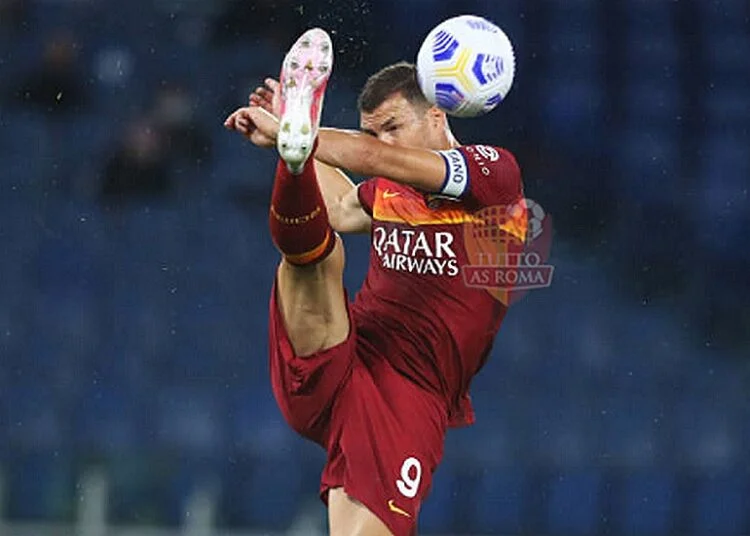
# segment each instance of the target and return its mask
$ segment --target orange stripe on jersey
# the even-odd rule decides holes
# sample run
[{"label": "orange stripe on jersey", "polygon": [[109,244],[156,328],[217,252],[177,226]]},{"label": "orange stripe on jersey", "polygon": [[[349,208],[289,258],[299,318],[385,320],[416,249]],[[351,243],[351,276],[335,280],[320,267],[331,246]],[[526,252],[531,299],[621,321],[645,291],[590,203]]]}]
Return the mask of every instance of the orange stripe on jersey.
[{"label": "orange stripe on jersey", "polygon": [[421,196],[416,196],[406,191],[377,187],[373,207],[373,218],[378,221],[404,223],[414,226],[423,225],[454,224],[461,224],[475,221],[474,217],[462,209],[451,207],[442,207],[434,209],[429,208]]},{"label": "orange stripe on jersey", "polygon": [[523,210],[511,212],[505,221],[498,224],[499,229],[514,237],[521,242],[525,242],[528,229],[528,219],[525,204],[523,204]]},{"label": "orange stripe on jersey", "polygon": [[316,261],[326,250],[332,238],[331,233],[329,229],[324,240],[317,246],[309,251],[297,254],[284,254],[284,258],[294,264],[301,265],[310,264]]}]

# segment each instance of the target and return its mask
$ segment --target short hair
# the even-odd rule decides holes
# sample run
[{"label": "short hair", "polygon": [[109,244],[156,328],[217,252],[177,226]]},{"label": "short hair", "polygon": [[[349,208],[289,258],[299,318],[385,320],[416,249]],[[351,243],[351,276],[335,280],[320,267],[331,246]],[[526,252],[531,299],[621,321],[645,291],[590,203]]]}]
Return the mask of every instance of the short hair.
[{"label": "short hair", "polygon": [[358,98],[358,108],[360,112],[370,113],[379,107],[382,103],[393,95],[400,94],[412,105],[428,108],[430,104],[422,92],[418,82],[416,65],[403,61],[385,67],[368,78]]}]

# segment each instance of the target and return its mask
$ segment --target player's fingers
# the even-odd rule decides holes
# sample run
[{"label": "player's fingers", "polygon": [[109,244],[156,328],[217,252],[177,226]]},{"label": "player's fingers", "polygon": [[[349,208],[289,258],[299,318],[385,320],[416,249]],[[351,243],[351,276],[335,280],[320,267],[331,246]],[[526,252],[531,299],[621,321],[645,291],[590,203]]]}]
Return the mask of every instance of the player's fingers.
[{"label": "player's fingers", "polygon": [[260,98],[268,101],[269,102],[272,100],[274,92],[270,90],[265,88],[258,88],[255,94]]},{"label": "player's fingers", "polygon": [[255,88],[255,89],[251,94],[251,96],[256,95],[254,96],[262,97],[265,88],[258,86],[260,87]]},{"label": "player's fingers", "polygon": [[260,108],[272,114],[274,110],[272,101],[261,98],[256,95],[252,95],[250,98],[250,107]]},{"label": "player's fingers", "polygon": [[262,91],[257,90],[250,94],[248,100],[251,105],[261,105],[270,104],[271,101],[269,97],[266,93]]},{"label": "player's fingers", "polygon": [[246,117],[241,115],[237,117],[236,122],[237,129],[246,134],[249,132],[252,122]]},{"label": "player's fingers", "polygon": [[271,90],[269,91],[276,92],[279,88],[279,83],[278,81],[274,79],[269,77],[264,80],[265,85]]},{"label": "player's fingers", "polygon": [[249,125],[250,120],[246,113],[246,109],[240,108],[231,114],[225,121],[225,127],[231,129],[236,130],[242,132],[246,131]]}]

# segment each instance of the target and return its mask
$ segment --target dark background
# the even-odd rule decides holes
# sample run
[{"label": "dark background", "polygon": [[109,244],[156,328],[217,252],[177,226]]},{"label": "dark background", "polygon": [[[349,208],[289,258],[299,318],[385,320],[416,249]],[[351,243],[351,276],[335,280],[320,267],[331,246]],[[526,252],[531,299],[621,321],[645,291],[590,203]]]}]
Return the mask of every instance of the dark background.
[{"label": "dark background", "polygon": [[[286,429],[274,404],[267,380],[267,301],[277,256],[268,237],[265,220],[275,158],[222,129],[223,120],[265,76],[275,76],[286,48],[304,28],[318,25],[333,33],[337,59],[324,113],[325,125],[356,128],[356,92],[370,72],[399,59],[413,60],[428,29],[449,16],[471,12],[492,19],[509,34],[517,53],[517,77],[507,100],[486,118],[452,121],[459,140],[503,145],[515,152],[524,172],[526,193],[555,218],[554,283],[511,308],[489,363],[474,384],[478,425],[449,434],[446,457],[422,516],[424,532],[558,534],[738,534],[750,531],[750,305],[750,5],[742,0],[494,0],[216,1],[182,0],[0,0],[0,430],[1,510],[12,520],[73,521],[80,498],[79,476],[89,467],[101,467],[109,485],[109,520],[116,523],[178,525],[192,490],[209,484],[216,493],[216,523],[225,527],[282,530],[307,506],[321,519],[324,509],[314,502],[324,455]],[[347,238],[347,286],[355,292],[367,267],[367,238]]]}]

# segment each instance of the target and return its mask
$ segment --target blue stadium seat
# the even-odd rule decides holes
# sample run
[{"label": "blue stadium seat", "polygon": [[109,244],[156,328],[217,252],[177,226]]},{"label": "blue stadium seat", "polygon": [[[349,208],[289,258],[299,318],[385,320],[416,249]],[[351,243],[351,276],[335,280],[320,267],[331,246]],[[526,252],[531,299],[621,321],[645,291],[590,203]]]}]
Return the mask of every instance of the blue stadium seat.
[{"label": "blue stadium seat", "polygon": [[[694,469],[729,470],[741,463],[742,440],[739,429],[742,418],[738,411],[742,403],[743,395],[733,397],[727,396],[731,383],[725,385],[725,392],[714,394],[710,400],[706,400],[701,397],[693,397],[679,400],[674,418],[677,427],[675,438],[680,448],[673,454],[683,465]],[[696,392],[701,385],[693,385]],[[716,383],[715,389],[721,389],[720,384]],[[694,370],[697,374],[701,369],[696,367]]]},{"label": "blue stadium seat", "polygon": [[[592,462],[594,450],[591,439],[594,435],[590,430],[591,422],[595,417],[585,400],[570,396],[560,396],[555,393],[544,395],[538,395],[539,399],[528,412],[532,439],[527,455],[543,466],[559,467],[584,466]],[[566,389],[576,389],[571,382],[563,380]]]},{"label": "blue stadium seat", "polygon": [[575,535],[580,536],[600,534],[601,512],[603,503],[602,496],[602,477],[597,471],[578,471],[570,470],[553,476],[548,484],[547,515],[547,533],[551,535]]},{"label": "blue stadium seat", "polygon": [[599,407],[603,429],[601,435],[603,440],[601,447],[603,454],[609,462],[618,466],[628,468],[650,467],[658,460],[661,453],[661,427],[666,418],[663,407],[657,399],[640,396],[632,392],[613,397],[610,401],[602,400]]},{"label": "blue stadium seat", "polygon": [[747,533],[750,528],[750,516],[747,505],[750,501],[750,482],[747,476],[740,473],[723,473],[699,478],[696,484],[696,493],[694,505],[691,509],[691,516],[690,525],[695,536],[709,534],[719,536],[727,536]]},{"label": "blue stadium seat", "polygon": [[222,466],[217,460],[207,460],[203,458],[186,455],[178,455],[172,465],[170,472],[165,478],[163,512],[163,520],[166,525],[175,527],[184,523],[189,512],[189,502],[196,493],[208,493],[213,500],[219,500]]},{"label": "blue stadium seat", "polygon": [[698,11],[698,16],[703,23],[703,27],[708,31],[718,34],[724,34],[736,31],[746,31],[746,22],[748,15],[748,9],[746,3],[739,0],[727,0],[720,3],[706,2],[700,2],[696,4]]},{"label": "blue stadium seat", "polygon": [[[594,76],[584,77],[574,77],[567,73],[551,80],[549,84],[540,89],[545,122],[551,133],[570,145],[589,147],[592,144],[598,144],[601,140],[595,134],[599,129],[604,101],[604,88]],[[554,77],[554,72],[549,74]],[[565,67],[560,68],[565,71]]]},{"label": "blue stadium seat", "polygon": [[207,458],[218,458],[223,454],[226,443],[224,399],[221,386],[206,386],[186,383],[182,385],[162,386],[159,391],[157,404],[157,446],[164,451],[175,451]]},{"label": "blue stadium seat", "polygon": [[724,132],[727,127],[731,128],[730,132],[740,130],[750,122],[750,98],[742,87],[725,87],[716,88],[706,95],[705,106],[707,110],[708,120],[713,129]]},{"label": "blue stadium seat", "polygon": [[703,50],[707,69],[711,78],[722,79],[733,86],[741,89],[750,76],[747,71],[746,60],[750,52],[750,40],[745,29],[726,31],[715,29],[711,34],[707,35]]},{"label": "blue stadium seat", "polygon": [[230,429],[229,436],[232,447],[240,452],[251,453],[260,457],[268,455],[272,457],[281,453],[291,451],[299,440],[284,420],[277,406],[268,383],[262,383],[253,388],[237,389],[230,394],[228,416]]},{"label": "blue stadium seat", "polygon": [[620,182],[621,191],[627,199],[637,199],[649,204],[664,203],[679,179],[679,145],[668,129],[652,127],[648,129],[634,125],[625,128],[618,148],[617,163],[623,171],[624,180]]},{"label": "blue stadium seat", "polygon": [[133,451],[109,458],[106,469],[109,486],[108,506],[109,521],[114,524],[163,524],[174,519],[168,519],[169,512],[169,486],[175,474],[175,467],[179,461],[175,454],[157,455],[151,450]]},{"label": "blue stadium seat", "polygon": [[[550,76],[556,78],[567,77],[571,80],[587,80],[598,86],[601,80],[603,43],[600,27],[589,24],[588,19],[596,14],[594,9],[568,11],[568,16],[554,17],[550,24],[561,30],[549,33],[547,37],[548,43],[548,56]],[[564,23],[571,18],[575,19],[575,23]]]},{"label": "blue stadium seat", "polygon": [[[216,321],[210,308],[199,308],[200,304],[197,300],[182,300],[177,300],[176,310],[181,313],[174,323],[175,334],[174,339],[174,349],[169,357],[171,366],[164,369],[164,379],[168,381],[170,377],[175,381],[212,381],[220,384],[224,379],[222,372],[222,367],[225,355],[218,351],[219,340],[216,331],[211,324]],[[225,338],[230,338],[229,326],[226,326]]]},{"label": "blue stadium seat", "polygon": [[650,472],[646,471],[629,474],[625,479],[621,497],[616,506],[616,516],[619,520],[621,532],[626,535],[639,536],[654,536],[672,533],[675,527],[674,515],[676,506],[676,497],[674,480],[672,475],[656,471]]},{"label": "blue stadium seat", "polygon": [[569,1],[559,0],[555,0],[549,3],[549,10],[552,17],[568,17],[565,19],[570,23],[574,23],[577,19],[577,17],[581,17],[583,25],[590,25],[596,23],[597,21],[595,16],[599,3],[593,0],[573,0]]},{"label": "blue stadium seat", "polygon": [[73,517],[75,505],[75,485],[74,462],[70,451],[57,449],[19,454],[11,458],[4,471],[8,492],[6,513],[9,520],[70,522]]},{"label": "blue stadium seat", "polygon": [[95,355],[98,347],[100,325],[96,297],[89,291],[71,286],[69,289],[38,291],[32,297],[37,306],[29,319],[31,330],[36,333],[45,333],[43,337],[32,337],[27,344],[28,358],[35,361],[41,373],[56,374],[58,382],[72,386],[79,385],[84,379],[80,377],[85,361]]},{"label": "blue stadium seat", "polygon": [[226,468],[222,498],[222,518],[229,527],[243,527],[252,526],[268,530],[286,530],[291,524],[304,498],[311,490],[302,490],[303,474],[301,460],[281,452],[274,456],[258,458],[237,457]]},{"label": "blue stadium seat", "polygon": [[644,80],[639,79],[629,80],[625,90],[626,94],[627,111],[630,123],[641,125],[654,125],[675,124],[677,117],[683,114],[684,100],[680,85],[676,79],[656,79],[648,78]]},{"label": "blue stadium seat", "polygon": [[527,475],[521,467],[500,467],[502,468],[487,469],[485,473],[481,475],[473,494],[471,519],[473,523],[471,530],[481,533],[492,534],[516,534],[523,533],[525,525],[524,512],[527,496]]},{"label": "blue stadium seat", "polygon": [[447,533],[451,528],[456,526],[458,515],[457,510],[462,506],[460,493],[459,474],[460,466],[449,458],[445,458],[434,475],[432,486],[429,496],[423,504],[419,516],[419,526],[420,532],[436,534]]},{"label": "blue stadium seat", "polygon": [[110,299],[110,317],[103,327],[102,342],[98,356],[87,365],[103,381],[111,380],[125,386],[140,386],[155,381],[157,377],[166,377],[162,372],[170,365],[176,333],[172,332],[173,322],[168,308],[158,300],[154,294],[148,294],[148,288],[141,288],[127,284]]},{"label": "blue stadium seat", "polygon": [[[47,182],[51,175],[49,163],[51,138],[47,124],[41,114],[30,112],[22,112],[10,110],[3,110],[3,121],[9,128],[0,129],[6,131],[0,135],[0,155],[3,165],[3,190],[7,191],[8,187],[12,187],[13,198],[17,199],[19,195],[26,199],[38,199],[48,186]],[[33,228],[38,229],[38,219],[34,222],[26,223],[37,223]],[[28,152],[33,150],[33,156]]]},{"label": "blue stadium seat", "polygon": [[[52,452],[58,449],[63,450],[70,442],[70,428],[69,407],[57,395],[56,390],[57,386],[51,379],[31,378],[22,375],[15,377],[15,383],[3,393],[6,403],[6,416],[8,440],[11,446],[33,452]],[[23,360],[29,360],[24,355]]]},{"label": "blue stadium seat", "polygon": [[[730,253],[735,249],[736,241],[744,236],[744,224],[750,202],[745,194],[747,177],[750,173],[750,157],[746,150],[748,135],[724,130],[721,126],[721,130],[709,139],[700,164],[702,191],[700,209],[692,211],[693,220],[697,225],[698,235],[703,245],[711,250]],[[722,240],[714,239],[718,235],[722,236]]]},{"label": "blue stadium seat", "polygon": [[150,410],[152,402],[148,389],[128,389],[118,383],[118,378],[110,378],[109,383],[101,382],[93,385],[78,398],[75,414],[75,442],[80,451],[90,456],[112,457],[143,449],[149,446],[148,438],[153,434],[154,426]]},{"label": "blue stadium seat", "polygon": [[626,53],[627,65],[632,69],[638,69],[644,76],[647,72],[655,77],[665,77],[665,68],[679,64],[681,49],[677,34],[664,27],[658,29],[633,29],[629,36]]}]

